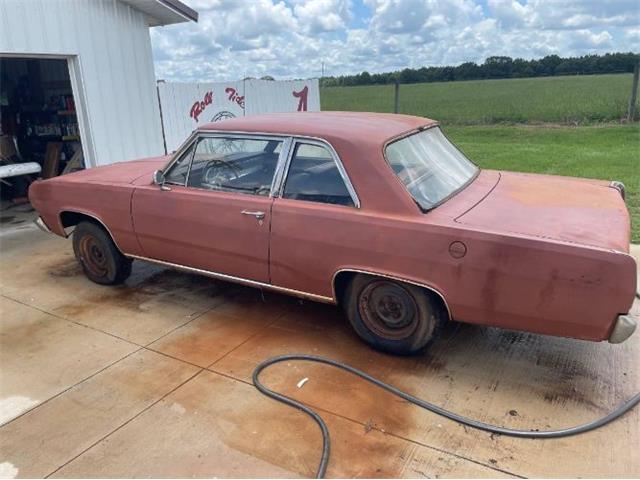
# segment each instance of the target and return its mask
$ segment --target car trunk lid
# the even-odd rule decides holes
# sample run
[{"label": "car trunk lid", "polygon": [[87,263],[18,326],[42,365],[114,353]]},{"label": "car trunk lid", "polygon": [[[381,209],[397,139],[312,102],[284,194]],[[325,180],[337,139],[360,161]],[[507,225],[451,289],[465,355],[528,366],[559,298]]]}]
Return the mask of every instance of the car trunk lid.
[{"label": "car trunk lid", "polygon": [[470,209],[456,218],[456,222],[472,227],[508,234],[542,238],[625,252],[629,253],[630,231],[629,214],[620,192],[606,181],[544,175],[504,172],[499,172],[499,179],[488,193]]}]

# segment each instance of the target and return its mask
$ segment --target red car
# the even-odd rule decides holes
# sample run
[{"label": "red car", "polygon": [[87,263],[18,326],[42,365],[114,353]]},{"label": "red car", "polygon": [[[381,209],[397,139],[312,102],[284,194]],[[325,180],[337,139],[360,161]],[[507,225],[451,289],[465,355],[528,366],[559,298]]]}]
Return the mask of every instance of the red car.
[{"label": "red car", "polygon": [[173,156],[127,162],[88,170],[34,183],[28,192],[42,228],[65,237],[72,228],[74,251],[88,278],[103,285],[123,282],[130,274],[132,260],[137,259],[342,306],[357,333],[372,346],[395,353],[412,353],[424,347],[449,320],[597,341],[621,342],[632,334],[636,325],[629,313],[636,289],[636,263],[629,254],[630,224],[622,183],[479,169],[447,139],[435,121],[412,116],[363,113],[302,112],[237,118],[200,127]]}]

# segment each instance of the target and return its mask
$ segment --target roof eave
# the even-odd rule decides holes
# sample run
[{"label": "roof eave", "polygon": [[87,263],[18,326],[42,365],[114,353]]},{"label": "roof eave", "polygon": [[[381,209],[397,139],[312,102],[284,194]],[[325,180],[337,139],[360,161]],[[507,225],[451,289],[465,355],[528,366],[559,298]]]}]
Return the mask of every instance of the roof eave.
[{"label": "roof eave", "polygon": [[163,4],[168,8],[172,10],[182,17],[187,21],[191,21],[198,22],[198,12],[182,2],[178,0],[156,0]]},{"label": "roof eave", "polygon": [[133,8],[143,13],[148,17],[149,27],[170,25],[192,21],[198,22],[198,12],[194,10],[179,0],[119,0]]}]

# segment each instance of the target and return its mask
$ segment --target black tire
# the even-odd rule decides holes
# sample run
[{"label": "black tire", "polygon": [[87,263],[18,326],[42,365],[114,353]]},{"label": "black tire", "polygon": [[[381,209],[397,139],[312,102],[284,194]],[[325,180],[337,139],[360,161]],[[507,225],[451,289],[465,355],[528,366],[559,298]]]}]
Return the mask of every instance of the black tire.
[{"label": "black tire", "polygon": [[108,233],[100,226],[93,222],[83,221],[76,226],[73,235],[73,248],[76,258],[82,267],[85,274],[93,282],[104,285],[115,285],[124,282],[131,274],[132,260],[125,257],[118,249]]},{"label": "black tire", "polygon": [[433,338],[437,336],[448,316],[440,298],[434,294],[419,287],[389,279],[367,275],[358,274],[351,281],[345,294],[345,309],[350,322],[357,333],[366,343],[379,350],[400,355],[409,355],[419,352],[425,348]]}]

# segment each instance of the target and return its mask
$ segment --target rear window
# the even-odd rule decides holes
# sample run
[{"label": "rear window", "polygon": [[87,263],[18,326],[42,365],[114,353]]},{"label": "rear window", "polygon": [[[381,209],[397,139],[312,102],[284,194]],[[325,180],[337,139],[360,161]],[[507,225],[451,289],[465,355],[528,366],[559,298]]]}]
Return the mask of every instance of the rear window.
[{"label": "rear window", "polygon": [[438,127],[433,127],[403,138],[388,145],[385,152],[386,159],[396,175],[400,179],[421,209],[427,211],[433,208],[464,187],[477,175],[478,169],[469,159],[448,140]]}]

